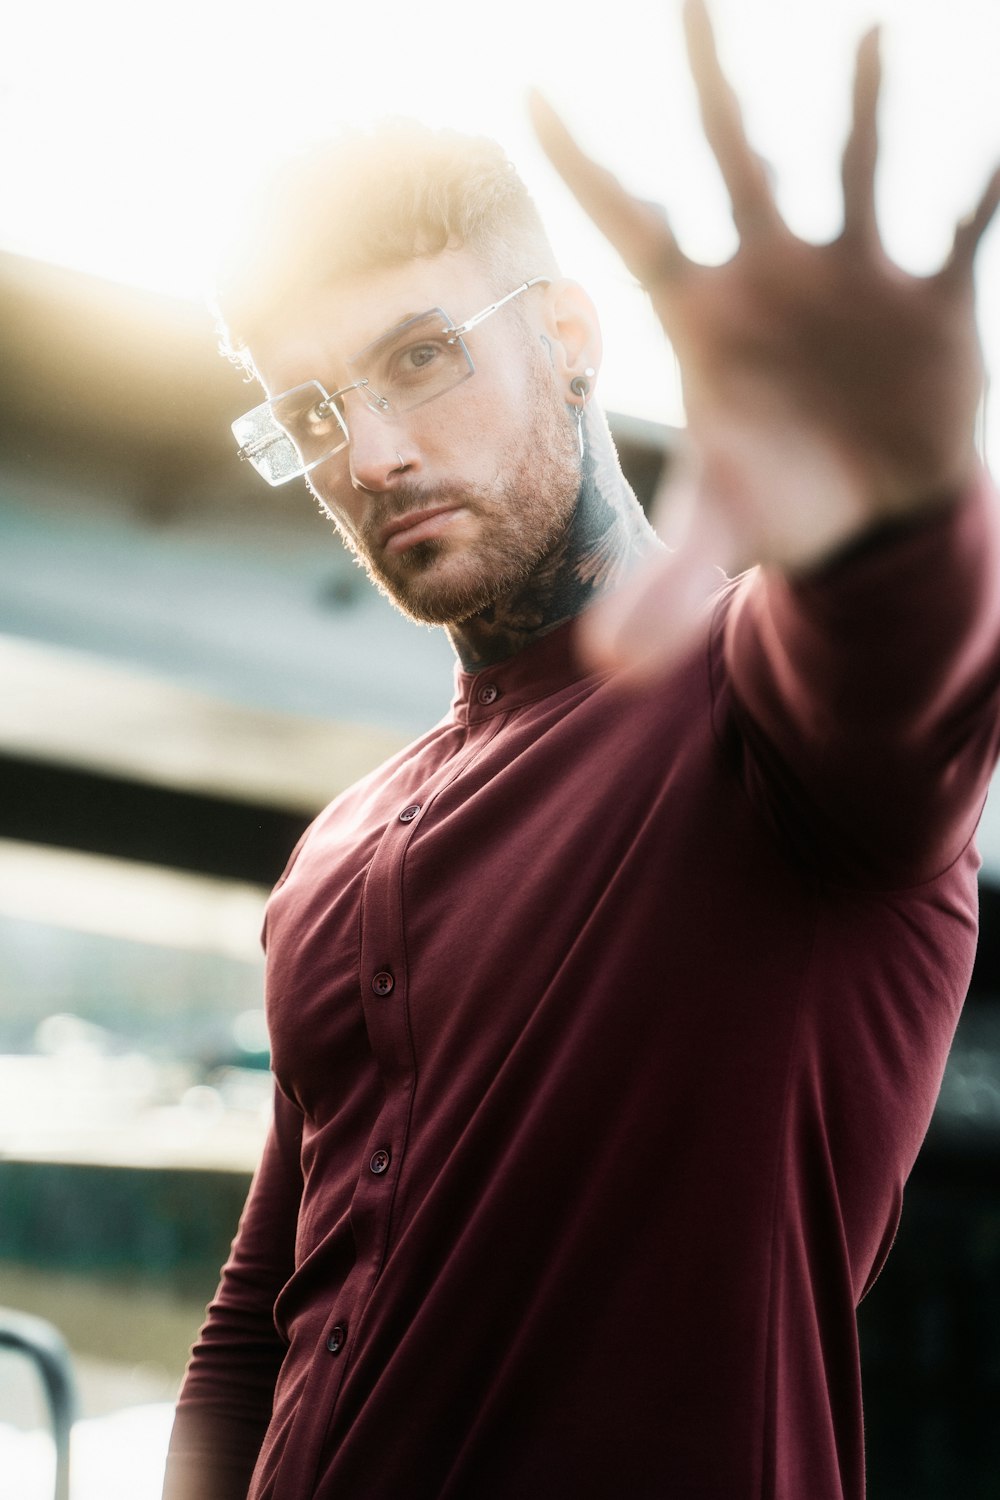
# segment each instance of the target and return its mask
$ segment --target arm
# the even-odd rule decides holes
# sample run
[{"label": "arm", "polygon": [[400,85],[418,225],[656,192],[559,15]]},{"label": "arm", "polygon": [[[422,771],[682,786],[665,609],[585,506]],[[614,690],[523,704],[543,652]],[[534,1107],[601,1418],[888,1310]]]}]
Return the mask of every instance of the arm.
[{"label": "arm", "polygon": [[275,1115],[216,1297],[194,1348],[178,1402],[167,1464],[163,1500],[245,1500],[255,1462],[270,1417],[275,1381],[286,1349],[276,1332],[273,1316],[274,1301],[292,1273],[301,1183],[300,1158],[301,1116],[279,1089],[275,1091]]},{"label": "arm", "polygon": [[949,259],[932,277],[912,277],[887,259],[875,218],[876,118],[880,76],[877,33],[869,33],[859,46],[851,128],[843,159],[844,226],[831,244],[811,245],[794,236],[779,216],[766,168],[746,140],[738,102],[720,68],[704,0],[688,0],[685,11],[688,52],[705,130],[729,192],[741,244],[727,265],[702,267],[682,253],[660,209],[632,197],[611,174],[586,156],[547,106],[536,100],[535,121],[542,143],[578,198],[647,288],[681,367],[692,455],[683,480],[691,520],[685,542],[587,615],[580,644],[596,663],[642,680],[662,671],[704,624],[704,600],[718,589],[718,564],[730,573],[759,565],[739,586],[719,647],[733,693],[727,704],[742,734],[744,771],[752,791],[803,847],[842,853],[853,879],[921,879],[948,864],[972,834],[996,751],[997,684],[1000,679],[1000,575],[995,515],[975,453],[974,424],[983,381],[973,297],[973,255],[1000,199],[1000,172],[995,173],[975,211],[958,227]]},{"label": "arm", "polygon": [[725,684],[717,704],[717,730],[724,737],[730,716],[739,734],[741,770],[750,790],[807,865],[820,861],[826,878],[881,888],[921,883],[950,866],[974,834],[1000,735],[1000,507],[987,477],[980,473],[964,496],[914,523],[890,528],[801,579],[763,568],[738,581],[711,637],[716,682]]}]

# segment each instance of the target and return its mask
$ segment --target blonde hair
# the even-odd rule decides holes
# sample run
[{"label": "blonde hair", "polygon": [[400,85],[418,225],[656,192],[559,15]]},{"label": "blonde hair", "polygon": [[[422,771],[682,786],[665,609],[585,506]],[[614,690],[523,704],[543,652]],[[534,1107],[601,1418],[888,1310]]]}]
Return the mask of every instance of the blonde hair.
[{"label": "blonde hair", "polygon": [[279,319],[283,309],[309,293],[346,276],[463,246],[477,255],[493,279],[498,296],[528,276],[557,273],[554,255],[536,207],[518,174],[497,142],[395,119],[364,131],[353,131],[288,160],[270,174],[255,197],[248,220],[219,276],[216,301],[221,348],[228,357],[252,374],[250,348],[256,335]]}]

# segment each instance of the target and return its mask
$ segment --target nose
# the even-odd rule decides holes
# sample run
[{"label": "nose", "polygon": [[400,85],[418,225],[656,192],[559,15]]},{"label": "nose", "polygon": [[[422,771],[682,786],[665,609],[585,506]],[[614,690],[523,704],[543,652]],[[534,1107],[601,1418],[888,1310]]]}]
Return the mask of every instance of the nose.
[{"label": "nose", "polygon": [[402,424],[396,420],[373,413],[362,401],[353,404],[347,416],[350,437],[347,453],[353,488],[373,492],[388,491],[409,480],[419,463]]}]

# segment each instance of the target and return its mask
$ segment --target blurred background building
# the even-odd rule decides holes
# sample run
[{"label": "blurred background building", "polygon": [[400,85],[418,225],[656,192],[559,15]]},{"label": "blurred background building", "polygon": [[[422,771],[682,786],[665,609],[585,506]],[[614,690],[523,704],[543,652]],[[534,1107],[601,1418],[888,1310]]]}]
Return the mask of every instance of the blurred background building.
[{"label": "blurred background building", "polygon": [[[272,491],[234,460],[226,420],[246,403],[246,386],[214,354],[206,313],[19,258],[0,255],[0,301],[7,393],[0,407],[0,1302],[54,1319],[73,1344],[91,1416],[171,1396],[233,1230],[259,1146],[269,1103],[259,932],[264,899],[307,820],[326,800],[446,711],[453,659],[444,634],[412,627],[375,594],[299,487]],[[995,1404],[1000,1392],[1000,883],[1000,840],[991,817],[985,825],[984,930],[977,976],[930,1139],[910,1191],[899,1244],[865,1312],[870,1435],[879,1495],[903,1498],[992,1495],[997,1471]],[[615,415],[613,424],[625,466],[646,502],[671,447],[671,430]]]},{"label": "blurred background building", "polygon": [[[102,1476],[81,1500],[152,1497],[175,1385],[234,1227],[265,1126],[269,1096],[258,937],[264,900],[304,825],[328,799],[446,711],[453,659],[443,633],[412,627],[374,594],[299,485],[272,491],[235,460],[228,425],[255,397],[216,353],[209,316],[193,295],[235,189],[261,153],[245,104],[279,89],[267,140],[293,146],[343,120],[398,109],[504,138],[536,190],[568,269],[595,287],[612,336],[602,390],[628,475],[647,502],[682,419],[672,364],[640,294],[550,180],[525,136],[518,85],[540,81],[597,148],[649,196],[679,196],[688,249],[718,260],[732,248],[718,187],[697,137],[677,43],[677,5],[631,0],[616,8],[615,35],[559,4],[514,4],[487,28],[459,5],[382,10],[376,40],[368,17],[292,0],[280,23],[251,6],[173,7],[150,33],[129,7],[103,0],[85,16],[67,5],[20,17],[0,72],[0,124],[12,146],[0,169],[0,457],[0,1304],[52,1319],[68,1336],[84,1398],[80,1469]],[[1000,793],[983,821],[982,941],[972,992],[893,1256],[862,1311],[872,1500],[985,1500],[998,1492],[1000,1353]],[[914,270],[932,266],[1000,148],[1000,108],[993,78],[1000,31],[992,0],[888,0],[891,77],[884,136],[902,194],[885,199],[890,244]],[[717,0],[724,53],[750,95],[748,118],[786,183],[789,215],[805,233],[835,228],[835,139],[844,122],[851,44],[874,4]],[[44,1498],[41,1401],[19,1360],[0,1354],[0,1497]],[[1000,361],[1000,233],[994,230],[981,258],[980,293],[989,363]],[[982,424],[988,456],[1000,448],[995,401]],[[361,99],[372,73],[347,62],[360,56],[378,70],[380,100]],[[122,1459],[132,1443],[150,1472]]]}]

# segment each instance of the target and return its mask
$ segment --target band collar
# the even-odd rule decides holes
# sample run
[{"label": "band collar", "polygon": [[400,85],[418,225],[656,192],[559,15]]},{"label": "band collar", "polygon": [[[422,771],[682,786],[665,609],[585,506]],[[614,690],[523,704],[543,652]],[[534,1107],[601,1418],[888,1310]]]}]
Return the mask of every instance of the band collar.
[{"label": "band collar", "polygon": [[455,695],[451,704],[453,717],[461,722],[474,723],[538,700],[591,675],[578,659],[575,649],[574,621],[568,621],[498,664],[471,673],[455,667]]}]

